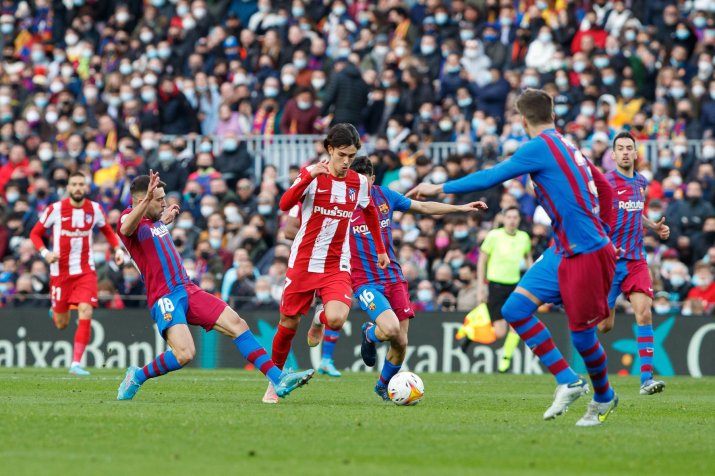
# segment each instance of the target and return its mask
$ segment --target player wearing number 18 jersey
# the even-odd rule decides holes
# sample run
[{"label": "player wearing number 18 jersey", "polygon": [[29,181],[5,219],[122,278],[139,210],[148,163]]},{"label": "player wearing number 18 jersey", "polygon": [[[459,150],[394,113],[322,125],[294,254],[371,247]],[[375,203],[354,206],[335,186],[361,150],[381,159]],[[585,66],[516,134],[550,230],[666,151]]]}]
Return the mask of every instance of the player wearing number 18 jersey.
[{"label": "player wearing number 18 jersey", "polygon": [[187,324],[199,325],[207,331],[216,330],[231,338],[242,355],[265,375],[275,386],[278,396],[284,396],[305,383],[312,377],[313,369],[300,373],[286,373],[277,368],[254,337],[244,320],[220,299],[204,291],[191,282],[171,239],[167,224],[173,222],[180,210],[176,204],[167,209],[163,182],[159,182],[159,175],[150,171],[150,176],[139,176],[131,183],[132,207],[121,214],[118,232],[144,278],[151,314],[159,331],[171,348],[143,368],[130,367],[120,385],[117,398],[121,400],[131,400],[146,380],[181,368],[193,359],[195,352],[194,343]]},{"label": "player wearing number 18 jersey", "polygon": [[[308,335],[308,345],[317,346],[322,339],[324,325],[339,332],[347,318],[352,301],[349,232],[350,222],[356,210],[361,207],[366,218],[366,226],[377,236],[376,243],[377,266],[383,269],[390,263],[380,236],[377,213],[370,197],[368,180],[349,168],[361,145],[359,135],[353,125],[340,123],[330,128],[324,144],[330,158],[327,163],[321,162],[303,169],[291,187],[285,192],[280,201],[280,210],[287,211],[301,201],[301,224],[292,246],[280,308],[280,322],[273,341],[272,356],[277,366],[282,367],[286,360],[301,317],[307,313],[315,296],[315,291],[319,291],[325,307],[317,313]],[[264,403],[275,403],[277,400],[270,385],[263,398]]]},{"label": "player wearing number 18 jersey", "polygon": [[631,303],[637,324],[637,339],[641,368],[641,380],[640,395],[649,395],[661,392],[665,387],[665,382],[653,379],[654,339],[651,310],[653,295],[653,286],[643,244],[643,225],[655,230],[664,241],[669,237],[670,231],[663,219],[656,223],[644,216],[646,179],[634,169],[637,156],[635,140],[628,132],[622,132],[616,136],[612,145],[617,168],[605,175],[614,190],[612,205],[611,238],[615,246],[623,251],[616,265],[616,271],[608,302],[611,313],[608,320],[599,324],[599,329],[605,333],[612,328],[615,317],[615,301],[622,292]]},{"label": "player wearing number 18 jersey", "polygon": [[[97,279],[92,250],[94,229],[99,228],[113,249],[120,252],[119,241],[109,225],[99,204],[85,198],[87,186],[86,178],[81,172],[75,172],[69,177],[68,188],[69,197],[48,206],[31,232],[30,237],[35,247],[40,251],[42,256],[50,265],[50,289],[53,321],[58,329],[66,329],[70,320],[70,306],[77,306],[79,317],[77,330],[75,334],[73,357],[69,373],[82,376],[90,375],[87,371],[81,367],[80,363],[91,334],[91,321],[93,308],[98,306],[97,287]],[[45,247],[43,237],[50,230],[52,238],[51,250]]]}]

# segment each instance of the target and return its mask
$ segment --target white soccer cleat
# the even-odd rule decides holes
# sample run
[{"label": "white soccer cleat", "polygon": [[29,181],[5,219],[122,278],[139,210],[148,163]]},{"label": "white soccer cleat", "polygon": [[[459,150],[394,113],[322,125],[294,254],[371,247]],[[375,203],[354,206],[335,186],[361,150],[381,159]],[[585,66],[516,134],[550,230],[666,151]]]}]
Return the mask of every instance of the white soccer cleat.
[{"label": "white soccer cleat", "polygon": [[307,342],[310,347],[315,347],[321,343],[323,339],[324,331],[324,326],[319,318],[320,313],[324,310],[323,304],[316,305],[316,310],[309,330],[307,336]]},{"label": "white soccer cleat", "polygon": [[656,393],[659,393],[663,391],[665,387],[665,382],[659,380],[649,379],[641,385],[640,390],[640,395],[652,395]]},{"label": "white soccer cleat", "polygon": [[601,403],[593,401],[589,402],[586,413],[581,419],[577,421],[576,426],[584,427],[601,425],[606,420],[610,413],[614,411],[618,404],[618,396],[614,394],[614,398],[609,402]]},{"label": "white soccer cleat", "polygon": [[264,403],[271,404],[277,404],[279,399],[279,398],[272,383],[269,383],[266,391],[262,399],[263,404]]},{"label": "white soccer cleat", "polygon": [[580,378],[576,382],[558,385],[554,394],[554,400],[551,406],[546,411],[543,416],[544,420],[550,420],[565,413],[570,405],[582,396],[587,394],[589,391],[589,386],[586,380]]}]

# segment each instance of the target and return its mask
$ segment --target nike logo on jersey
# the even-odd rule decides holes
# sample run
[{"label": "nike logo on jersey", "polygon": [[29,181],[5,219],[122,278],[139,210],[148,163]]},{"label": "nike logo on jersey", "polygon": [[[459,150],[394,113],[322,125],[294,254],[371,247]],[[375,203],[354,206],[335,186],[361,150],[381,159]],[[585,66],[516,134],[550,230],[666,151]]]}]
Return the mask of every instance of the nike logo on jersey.
[{"label": "nike logo on jersey", "polygon": [[317,192],[320,193],[326,193],[330,190],[326,189],[322,189],[324,190],[318,189],[317,188]]},{"label": "nike logo on jersey", "polygon": [[350,221],[351,223],[356,221],[359,217],[354,217],[356,218],[352,218]]},{"label": "nike logo on jersey", "polygon": [[63,222],[68,220],[72,217],[62,217],[61,221],[63,221]]},{"label": "nike logo on jersey", "polygon": [[344,294],[344,297],[349,300],[352,300],[352,297],[349,296]]},{"label": "nike logo on jersey", "polygon": [[627,190],[620,190],[622,191],[617,191],[617,194],[620,195],[621,195],[627,192]]},{"label": "nike logo on jersey", "polygon": [[409,308],[405,308],[407,309],[404,309],[405,314],[406,313],[411,311],[411,309]]},{"label": "nike logo on jersey", "polygon": [[589,325],[593,323],[599,319],[599,317],[592,319],[587,321],[588,326]]}]

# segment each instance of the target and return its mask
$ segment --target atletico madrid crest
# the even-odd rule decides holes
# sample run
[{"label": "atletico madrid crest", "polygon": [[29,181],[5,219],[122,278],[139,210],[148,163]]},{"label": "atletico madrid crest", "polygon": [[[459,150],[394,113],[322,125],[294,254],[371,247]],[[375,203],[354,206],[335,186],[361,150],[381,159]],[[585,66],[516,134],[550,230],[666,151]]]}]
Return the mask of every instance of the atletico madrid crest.
[{"label": "atletico madrid crest", "polygon": [[87,213],[85,216],[86,223],[91,223],[92,219],[92,215]]},{"label": "atletico madrid crest", "polygon": [[356,195],[357,193],[355,189],[353,188],[349,188],[348,191],[348,197],[351,202],[355,202],[356,200]]}]

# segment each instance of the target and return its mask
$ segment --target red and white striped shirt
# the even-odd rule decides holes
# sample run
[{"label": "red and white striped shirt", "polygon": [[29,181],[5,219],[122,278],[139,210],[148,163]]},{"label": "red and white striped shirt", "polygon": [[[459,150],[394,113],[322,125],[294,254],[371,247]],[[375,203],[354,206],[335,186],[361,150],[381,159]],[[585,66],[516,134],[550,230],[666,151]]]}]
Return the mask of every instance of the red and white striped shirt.
[{"label": "red and white striped shirt", "polygon": [[[372,223],[367,223],[370,230],[374,229],[379,238],[379,224],[376,210],[370,197],[370,188],[367,178],[351,170],[342,179],[328,174],[322,174],[313,179],[309,173],[313,165],[304,169],[289,190],[285,192],[280,202],[281,210],[288,211],[300,201],[302,204],[300,214],[301,224],[292,246],[288,265],[290,269],[301,272],[321,273],[350,272],[351,254],[349,240],[349,225],[354,211],[359,207],[363,209],[367,222],[372,215]],[[384,252],[384,246],[379,239],[378,252]]]},{"label": "red and white striped shirt", "polygon": [[39,250],[45,247],[43,237],[47,230],[51,230],[52,242],[51,251],[60,258],[50,265],[50,275],[54,278],[66,278],[95,272],[95,268],[92,250],[94,227],[99,227],[101,232],[105,235],[112,248],[118,248],[119,241],[108,222],[99,204],[85,198],[83,206],[76,208],[70,202],[70,197],[48,205],[29,236],[35,246]]}]

